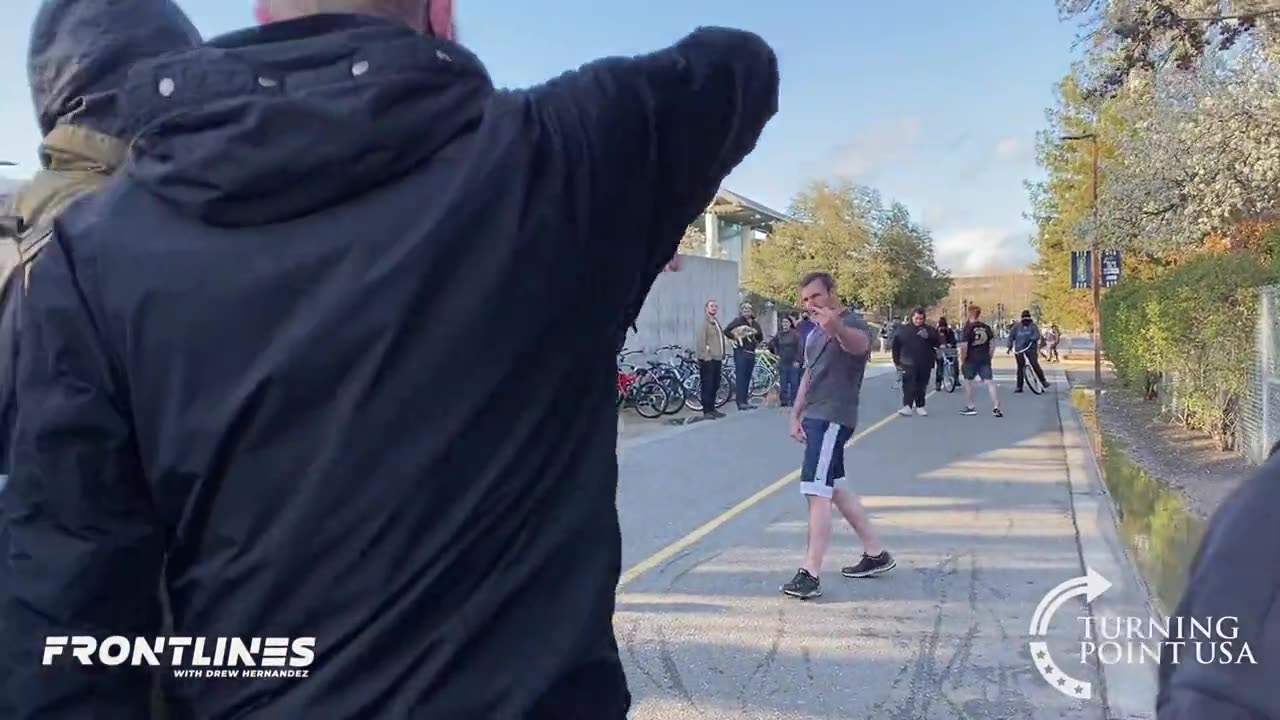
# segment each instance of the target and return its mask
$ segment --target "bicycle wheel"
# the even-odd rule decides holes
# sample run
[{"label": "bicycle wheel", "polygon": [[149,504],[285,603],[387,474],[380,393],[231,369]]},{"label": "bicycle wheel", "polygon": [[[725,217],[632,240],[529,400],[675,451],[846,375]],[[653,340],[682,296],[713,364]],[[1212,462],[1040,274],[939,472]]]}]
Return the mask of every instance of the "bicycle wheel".
[{"label": "bicycle wheel", "polygon": [[639,381],[632,397],[634,407],[640,416],[647,419],[657,419],[662,415],[668,400],[668,394],[662,384],[654,380],[647,379],[643,381]]},{"label": "bicycle wheel", "polygon": [[1033,394],[1040,395],[1044,393],[1045,388],[1036,374],[1028,364],[1023,371],[1025,385]]},{"label": "bicycle wheel", "polygon": [[957,386],[955,376],[949,367],[944,369],[943,389],[948,393],[954,392]]},{"label": "bicycle wheel", "polygon": [[665,415],[676,415],[683,407],[686,399],[684,387],[678,376],[672,371],[662,371],[657,376],[657,380],[662,384],[668,395],[668,399],[663,411]]},{"label": "bicycle wheel", "polygon": [[715,407],[718,409],[726,405],[732,398],[734,391],[733,386],[723,379],[717,391],[715,401]]},{"label": "bicycle wheel", "polygon": [[768,367],[758,363],[753,370],[750,388],[750,395],[755,398],[764,397],[777,380],[777,375]]},{"label": "bicycle wheel", "polygon": [[701,401],[701,379],[699,374],[694,373],[687,376],[684,382],[684,403],[685,407],[694,412],[703,412],[703,407]]}]

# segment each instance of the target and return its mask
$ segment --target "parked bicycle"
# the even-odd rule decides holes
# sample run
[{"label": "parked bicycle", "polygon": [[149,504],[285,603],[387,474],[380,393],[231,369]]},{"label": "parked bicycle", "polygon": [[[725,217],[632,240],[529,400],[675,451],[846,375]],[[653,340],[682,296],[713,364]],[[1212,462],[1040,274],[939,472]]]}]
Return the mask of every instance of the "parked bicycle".
[{"label": "parked bicycle", "polygon": [[750,387],[751,397],[765,397],[771,389],[779,383],[778,356],[766,348],[762,346],[755,350],[756,360],[753,370]]},{"label": "parked bicycle", "polygon": [[[685,388],[682,379],[673,367],[659,360],[646,360],[647,372],[647,377],[662,385],[666,393],[666,400],[661,410],[661,414],[672,415],[677,414],[684,405],[686,398]],[[618,355],[619,368],[625,372],[635,372],[641,367],[627,361],[629,357],[646,354],[639,350],[625,350]]]},{"label": "parked bicycle", "polygon": [[626,369],[620,366],[617,370],[617,405],[620,410],[623,406],[633,407],[640,416],[649,419],[659,418],[664,412],[669,400],[669,394],[663,384],[654,378],[649,368],[641,367]]},{"label": "parked bicycle", "polygon": [[[683,402],[685,407],[694,412],[703,412],[701,397],[701,370],[694,351],[677,345],[670,345],[656,349],[659,354],[669,353],[674,357],[666,362],[667,367],[679,377],[683,388]],[[715,408],[718,409],[728,403],[732,395],[732,387],[724,380],[722,372],[722,379],[715,400]]]}]

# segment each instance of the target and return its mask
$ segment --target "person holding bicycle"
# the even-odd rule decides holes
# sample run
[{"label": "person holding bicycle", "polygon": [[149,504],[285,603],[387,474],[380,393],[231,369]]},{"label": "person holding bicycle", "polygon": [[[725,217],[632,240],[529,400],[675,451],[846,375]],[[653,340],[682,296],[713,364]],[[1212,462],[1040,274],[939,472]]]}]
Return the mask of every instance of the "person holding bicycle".
[{"label": "person holding bicycle", "polygon": [[1024,389],[1024,375],[1029,365],[1042,386],[1048,388],[1048,383],[1039,362],[1039,346],[1041,338],[1041,332],[1034,322],[1030,310],[1022,310],[1020,322],[1013,326],[1009,336],[1007,354],[1016,351],[1017,375],[1015,393],[1022,393]]},{"label": "person holding bicycle", "polygon": [[[936,389],[941,392],[947,365],[944,361],[943,355],[947,353],[954,355],[957,351],[958,341],[956,333],[949,325],[946,317],[940,317],[937,326],[937,330],[942,342],[936,363]],[[959,385],[959,368],[958,363],[952,363],[951,368],[955,385]]]}]

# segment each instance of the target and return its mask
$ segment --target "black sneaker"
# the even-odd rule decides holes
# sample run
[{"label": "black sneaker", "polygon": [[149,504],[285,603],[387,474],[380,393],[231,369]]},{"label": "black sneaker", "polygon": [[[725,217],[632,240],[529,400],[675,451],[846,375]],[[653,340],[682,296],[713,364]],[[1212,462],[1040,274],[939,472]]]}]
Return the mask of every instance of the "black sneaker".
[{"label": "black sneaker", "polygon": [[1016,388],[1014,391],[1015,394],[1020,394],[1024,392],[1025,391],[1021,388]]},{"label": "black sneaker", "polygon": [[709,411],[703,411],[703,419],[708,420],[714,420],[719,418],[716,413]]},{"label": "black sneaker", "polygon": [[712,414],[715,419],[719,419],[727,417],[725,413],[719,410],[713,410]]},{"label": "black sneaker", "polygon": [[1004,416],[1000,408],[994,408],[992,412],[993,416],[997,418],[1002,418]]},{"label": "black sneaker", "polygon": [[882,551],[878,556],[873,556],[863,553],[861,559],[856,565],[842,569],[842,575],[847,578],[868,578],[882,575],[894,569],[897,564],[895,559],[886,551]]},{"label": "black sneaker", "polygon": [[805,599],[820,597],[822,593],[819,580],[801,567],[797,572],[793,579],[780,588],[783,593],[796,598]]},{"label": "black sneaker", "polygon": [[961,414],[967,416],[974,416],[977,414],[976,407],[971,406],[964,408],[961,412]]}]

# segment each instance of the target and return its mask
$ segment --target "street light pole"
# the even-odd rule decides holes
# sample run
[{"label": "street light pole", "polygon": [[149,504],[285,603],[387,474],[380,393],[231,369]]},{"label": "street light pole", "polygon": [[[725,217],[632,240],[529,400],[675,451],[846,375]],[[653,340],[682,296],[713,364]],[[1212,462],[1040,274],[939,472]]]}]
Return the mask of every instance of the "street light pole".
[{"label": "street light pole", "polygon": [[1101,362],[1101,251],[1099,213],[1099,150],[1097,136],[1092,132],[1083,134],[1062,136],[1061,140],[1068,141],[1088,140],[1091,144],[1091,179],[1093,230],[1091,249],[1092,332],[1094,371],[1094,385],[1095,407],[1102,383]]}]

